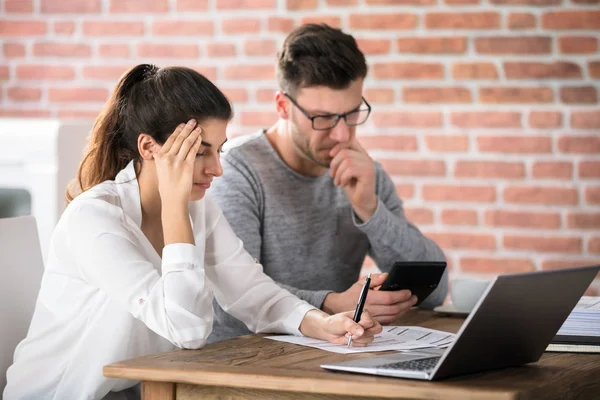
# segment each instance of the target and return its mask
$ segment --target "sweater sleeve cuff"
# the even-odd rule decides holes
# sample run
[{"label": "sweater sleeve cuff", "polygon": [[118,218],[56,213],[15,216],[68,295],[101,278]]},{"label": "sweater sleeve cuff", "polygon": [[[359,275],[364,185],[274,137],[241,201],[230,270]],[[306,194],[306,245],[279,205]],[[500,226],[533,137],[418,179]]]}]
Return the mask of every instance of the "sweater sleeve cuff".
[{"label": "sweater sleeve cuff", "polygon": [[164,246],[162,254],[162,272],[164,273],[176,270],[187,269],[194,269],[197,265],[196,245],[185,243],[174,243]]}]

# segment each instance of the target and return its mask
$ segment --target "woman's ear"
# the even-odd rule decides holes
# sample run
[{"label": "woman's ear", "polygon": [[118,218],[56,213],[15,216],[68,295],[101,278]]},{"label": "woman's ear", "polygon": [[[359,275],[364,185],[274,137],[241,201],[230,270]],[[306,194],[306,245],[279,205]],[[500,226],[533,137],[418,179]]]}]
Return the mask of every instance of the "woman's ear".
[{"label": "woman's ear", "polygon": [[154,159],[153,155],[159,151],[160,147],[153,138],[149,135],[145,133],[141,133],[138,137],[138,151],[141,156],[143,160],[152,160]]},{"label": "woman's ear", "polygon": [[275,96],[276,108],[278,114],[280,118],[285,120],[289,119],[289,103],[287,98],[283,92],[279,91],[277,91]]}]

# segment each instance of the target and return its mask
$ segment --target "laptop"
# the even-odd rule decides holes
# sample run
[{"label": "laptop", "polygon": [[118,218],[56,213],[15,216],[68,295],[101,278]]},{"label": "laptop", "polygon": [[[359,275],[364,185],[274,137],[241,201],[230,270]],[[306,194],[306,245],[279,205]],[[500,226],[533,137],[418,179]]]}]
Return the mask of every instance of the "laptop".
[{"label": "laptop", "polygon": [[458,332],[455,340],[448,349],[419,350],[321,365],[323,369],[411,379],[436,380],[471,373],[520,365],[537,361],[541,356],[590,284],[600,270],[600,265],[520,274],[501,275],[492,281]]}]

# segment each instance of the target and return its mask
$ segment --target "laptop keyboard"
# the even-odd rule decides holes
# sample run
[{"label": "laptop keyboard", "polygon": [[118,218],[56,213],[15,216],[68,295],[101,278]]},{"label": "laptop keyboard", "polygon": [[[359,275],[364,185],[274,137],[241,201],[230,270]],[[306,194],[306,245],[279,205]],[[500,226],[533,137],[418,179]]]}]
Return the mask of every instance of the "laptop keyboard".
[{"label": "laptop keyboard", "polygon": [[428,371],[433,369],[441,357],[437,356],[436,357],[432,357],[400,362],[393,363],[381,365],[376,368],[380,369],[402,370],[421,371]]}]

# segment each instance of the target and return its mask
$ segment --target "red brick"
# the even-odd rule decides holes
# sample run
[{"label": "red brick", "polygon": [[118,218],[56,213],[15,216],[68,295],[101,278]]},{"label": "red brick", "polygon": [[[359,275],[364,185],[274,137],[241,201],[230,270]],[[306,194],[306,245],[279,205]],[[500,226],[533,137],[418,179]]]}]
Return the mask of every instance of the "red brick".
[{"label": "red brick", "polygon": [[588,64],[589,76],[592,78],[596,79],[600,79],[600,61],[590,61]]},{"label": "red brick", "polygon": [[479,98],[481,102],[486,103],[549,103],[554,101],[554,93],[552,88],[548,87],[485,87],[479,89]]},{"label": "red brick", "polygon": [[212,35],[214,31],[213,22],[204,20],[200,21],[178,20],[165,20],[161,21],[155,21],[152,26],[152,34],[158,36],[208,36]]},{"label": "red brick", "polygon": [[98,53],[100,57],[107,58],[129,58],[130,54],[129,46],[124,44],[102,44],[98,46]]},{"label": "red brick", "polygon": [[76,26],[74,22],[68,21],[58,21],[53,23],[53,30],[56,34],[61,35],[70,36],[74,34],[76,29]]},{"label": "red brick", "polygon": [[578,202],[578,196],[577,189],[571,188],[548,187],[534,186],[510,186],[505,189],[503,195],[504,201],[508,203],[523,204],[561,205],[576,205]]},{"label": "red brick", "polygon": [[557,128],[562,126],[562,113],[555,111],[532,111],[529,115],[529,123],[530,127],[535,128]]},{"label": "red brick", "polygon": [[544,6],[556,5],[560,4],[563,0],[491,0],[491,3],[497,5],[512,5],[517,6],[521,5]]},{"label": "red brick", "polygon": [[288,33],[292,30],[294,26],[294,22],[292,18],[273,17],[269,17],[267,21],[268,31],[271,32]]},{"label": "red brick", "polygon": [[275,0],[216,0],[216,8],[219,10],[225,9],[224,10],[238,9],[242,10],[253,9],[262,9],[275,8],[277,1]]},{"label": "red brick", "polygon": [[594,10],[562,10],[560,11],[554,11],[546,12],[541,16],[542,26],[545,29],[600,29],[600,11]]},{"label": "red brick", "polygon": [[255,56],[270,56],[274,57],[277,51],[276,46],[275,40],[269,39],[256,39],[252,40],[247,40],[244,45],[244,51],[246,55]]},{"label": "red brick", "polygon": [[549,63],[535,62],[505,62],[504,65],[505,74],[508,79],[553,79],[560,78],[565,79],[578,78],[582,78],[582,74],[581,67],[575,63],[567,62],[553,62]]},{"label": "red brick", "polygon": [[109,9],[111,13],[166,13],[169,9],[169,0],[154,0],[150,1],[146,0],[111,0]]},{"label": "red brick", "polygon": [[254,126],[265,127],[272,126],[278,118],[276,111],[241,111],[240,114],[240,123],[245,126]]},{"label": "red brick", "polygon": [[571,179],[573,175],[573,164],[570,162],[542,161],[538,161],[533,164],[532,171],[532,176],[535,178]]},{"label": "red brick", "polygon": [[399,197],[402,199],[408,199],[413,197],[414,195],[414,185],[408,184],[396,184],[395,186]]},{"label": "red brick", "polygon": [[32,0],[4,0],[4,10],[8,13],[32,13],[34,8]]},{"label": "red brick", "polygon": [[534,136],[530,137],[526,136],[478,136],[477,141],[478,147],[480,152],[513,153],[552,153],[552,141],[551,137],[543,136]]},{"label": "red brick", "polygon": [[23,118],[27,117],[40,118],[44,118],[51,117],[50,111],[46,110],[40,110],[39,108],[33,109],[0,109],[0,117],[16,117]]},{"label": "red brick", "polygon": [[578,259],[573,260],[546,260],[542,262],[541,269],[544,270],[551,270],[572,268],[593,265],[597,264],[597,259],[586,260]]},{"label": "red brick", "polygon": [[21,58],[25,57],[26,53],[26,49],[24,44],[18,43],[4,43],[3,48],[3,56],[6,58]]},{"label": "red brick", "polygon": [[459,6],[476,5],[480,3],[480,0],[444,0],[444,3],[451,6]]},{"label": "red brick", "polygon": [[229,101],[236,103],[242,103],[247,102],[248,98],[248,93],[246,89],[240,88],[220,88],[223,93],[225,94]]},{"label": "red brick", "polygon": [[600,187],[587,187],[585,191],[585,199],[586,203],[591,204],[600,204]]},{"label": "red brick", "polygon": [[524,54],[528,55],[535,54],[550,54],[552,50],[552,40],[550,37],[540,36],[523,36],[521,37],[481,37],[475,39],[475,48],[478,54]]},{"label": "red brick", "polygon": [[484,219],[486,225],[496,227],[532,228],[535,229],[557,229],[561,227],[561,217],[559,212],[539,212],[517,211],[495,210],[489,210],[485,212]]},{"label": "red brick", "polygon": [[236,19],[224,19],[222,22],[222,30],[224,34],[230,34],[253,33],[258,33],[260,30],[260,20],[255,18],[238,18]]},{"label": "red brick", "polygon": [[411,87],[403,89],[403,98],[404,102],[409,103],[470,103],[472,100],[469,89],[459,87],[439,88],[428,88]]},{"label": "red brick", "polygon": [[469,145],[469,137],[466,135],[426,135],[425,140],[427,147],[430,151],[437,152],[463,152],[468,151]]},{"label": "red brick", "polygon": [[458,63],[453,65],[452,72],[453,79],[498,79],[498,73],[495,66],[491,63],[481,62],[475,62],[473,63]]},{"label": "red brick", "polygon": [[39,88],[21,87],[8,87],[7,90],[7,96],[9,100],[16,101],[37,101],[41,99],[42,92]]},{"label": "red brick", "polygon": [[33,55],[39,57],[91,57],[91,48],[89,45],[81,43],[68,43],[48,42],[43,43],[34,43],[33,48]]},{"label": "red brick", "polygon": [[600,178],[600,161],[581,161],[579,164],[579,178]]},{"label": "red brick", "polygon": [[394,90],[389,88],[373,88],[364,90],[364,96],[370,104],[377,104],[381,103],[388,104],[394,103],[395,95]]},{"label": "red brick", "polygon": [[326,0],[327,7],[328,6],[345,6],[356,5],[358,1],[359,0]]},{"label": "red brick", "polygon": [[71,119],[94,120],[99,114],[101,110],[100,109],[96,110],[89,110],[67,109],[60,109],[57,114],[58,118]]},{"label": "red brick", "polygon": [[596,104],[598,100],[596,88],[593,86],[579,86],[575,87],[562,87],[560,90],[560,98],[563,103],[576,104]]},{"label": "red brick", "polygon": [[525,168],[523,162],[480,161],[457,161],[455,166],[454,173],[456,177],[465,178],[493,178],[516,179],[523,178],[525,175]]},{"label": "red brick", "polygon": [[267,89],[265,88],[263,89],[258,89],[256,92],[256,100],[260,103],[270,103],[274,102],[275,98],[275,90],[271,89]]},{"label": "red brick", "polygon": [[467,39],[464,37],[435,37],[419,38],[414,37],[410,38],[401,38],[397,40],[397,48],[398,52],[405,53],[430,54],[456,54],[465,53],[467,46]]},{"label": "red brick", "polygon": [[18,65],[16,68],[16,78],[22,80],[71,80],[76,76],[73,68],[69,66],[59,66],[37,65]]},{"label": "red brick", "polygon": [[166,44],[144,43],[139,43],[136,48],[137,57],[160,58],[197,58],[200,54],[198,46],[194,44]]},{"label": "red brick", "polygon": [[535,270],[535,266],[531,259],[513,258],[481,258],[465,257],[460,259],[460,267],[462,272],[475,273],[498,274],[510,274],[515,273],[530,272]]},{"label": "red brick", "polygon": [[436,160],[416,160],[384,159],[379,159],[379,161],[387,172],[391,175],[410,176],[445,176],[446,170],[445,162]]},{"label": "red brick", "polygon": [[442,64],[438,63],[397,62],[393,62],[391,63],[376,63],[373,68],[373,73],[375,78],[382,79],[444,79],[444,68]]},{"label": "red brick", "polygon": [[442,211],[441,216],[441,223],[448,225],[477,225],[478,219],[477,212],[472,210],[448,209]]},{"label": "red brick", "polygon": [[559,48],[561,53],[572,54],[592,54],[597,53],[598,49],[598,39],[594,37],[586,36],[570,36],[559,38]]},{"label": "red brick", "polygon": [[9,37],[18,37],[18,38],[34,36],[43,36],[47,31],[47,26],[46,22],[33,20],[23,21],[0,19],[0,36]]},{"label": "red brick", "polygon": [[41,13],[100,13],[101,9],[101,0],[88,0],[84,1],[78,0],[41,0]]},{"label": "red brick", "polygon": [[106,101],[109,95],[109,90],[102,88],[67,88],[63,87],[61,88],[52,88],[48,89],[48,98],[50,102],[102,102]]},{"label": "red brick", "polygon": [[571,122],[570,120],[571,127],[579,129],[596,129],[600,128],[600,110],[596,111],[573,111],[571,114]]},{"label": "red brick", "polygon": [[501,111],[488,111],[478,112],[474,111],[472,112],[453,112],[451,115],[451,123],[455,126],[465,128],[516,128],[521,127],[521,115],[519,112]]},{"label": "red brick", "polygon": [[600,213],[592,213],[576,212],[572,212],[567,215],[567,227],[574,229],[591,229],[600,230]]},{"label": "red brick", "polygon": [[442,248],[445,249],[463,249],[486,250],[496,250],[496,244],[494,236],[489,234],[478,234],[462,233],[458,232],[454,233],[441,233],[433,232],[425,235],[432,240]]},{"label": "red brick", "polygon": [[600,237],[593,237],[589,239],[588,244],[588,252],[593,253],[600,253]]},{"label": "red brick", "polygon": [[371,30],[400,30],[415,29],[417,26],[417,17],[415,14],[405,13],[390,13],[386,14],[351,14],[349,17],[349,25],[351,29],[356,30],[362,29]]},{"label": "red brick", "polygon": [[414,224],[420,225],[429,224],[433,224],[434,218],[432,210],[424,208],[407,207],[403,209],[408,220]]},{"label": "red brick", "polygon": [[536,27],[536,15],[529,13],[522,13],[514,12],[509,15],[507,25],[509,29],[528,29]]},{"label": "red brick", "polygon": [[492,202],[496,200],[496,188],[493,186],[477,186],[455,185],[440,185],[424,184],[422,190],[422,196],[425,201],[439,201],[462,202]]},{"label": "red brick", "polygon": [[442,116],[442,112],[410,112],[388,111],[382,111],[374,113],[372,117],[374,125],[378,127],[394,127],[398,126],[407,127],[441,127],[443,122]]},{"label": "red brick", "polygon": [[389,135],[385,136],[381,135],[374,136],[370,135],[361,135],[359,139],[360,144],[368,150],[378,149],[379,150],[408,151],[415,151],[418,149],[417,140],[414,135]]},{"label": "red brick", "polygon": [[563,136],[558,139],[558,148],[560,152],[567,153],[579,153],[600,154],[600,136],[597,135],[593,136],[581,136],[577,137],[571,136]]},{"label": "red brick", "polygon": [[120,66],[106,65],[100,66],[83,66],[83,78],[93,80],[106,80],[112,82],[116,81],[126,72],[134,65],[124,65]]},{"label": "red brick", "polygon": [[234,43],[214,42],[207,43],[206,54],[209,57],[233,57],[237,55],[236,47]]},{"label": "red brick", "polygon": [[208,4],[209,0],[177,0],[177,4],[176,7],[177,11],[208,11]]},{"label": "red brick", "polygon": [[206,78],[211,81],[215,81],[217,77],[217,68],[214,66],[201,65],[203,66],[188,66],[191,68],[202,75]]},{"label": "red brick", "polygon": [[335,28],[341,28],[341,18],[337,16],[319,15],[309,16],[303,17],[300,21],[300,25],[309,24],[319,24],[323,23]]},{"label": "red brick", "polygon": [[424,22],[427,29],[493,29],[500,28],[500,13],[496,12],[461,12],[459,13],[447,12],[426,13]]},{"label": "red brick", "polygon": [[86,36],[140,36],[144,35],[144,22],[122,21],[105,22],[97,21],[83,21],[83,34]]},{"label": "red brick", "polygon": [[371,5],[391,5],[395,6],[406,5],[433,5],[436,3],[435,0],[366,0],[366,4]]},{"label": "red brick", "polygon": [[362,39],[358,38],[357,41],[359,48],[363,53],[368,55],[371,54],[389,54],[391,47],[391,42],[386,39]]},{"label": "red brick", "polygon": [[265,65],[232,65],[225,68],[224,73],[224,78],[231,80],[253,80],[257,79],[262,80],[273,80],[275,77],[275,73],[274,66],[270,64]]},{"label": "red brick", "polygon": [[511,249],[524,250],[542,252],[573,253],[580,253],[582,246],[582,239],[579,237],[539,237],[519,235],[505,235],[504,237],[503,244],[504,248]]}]

